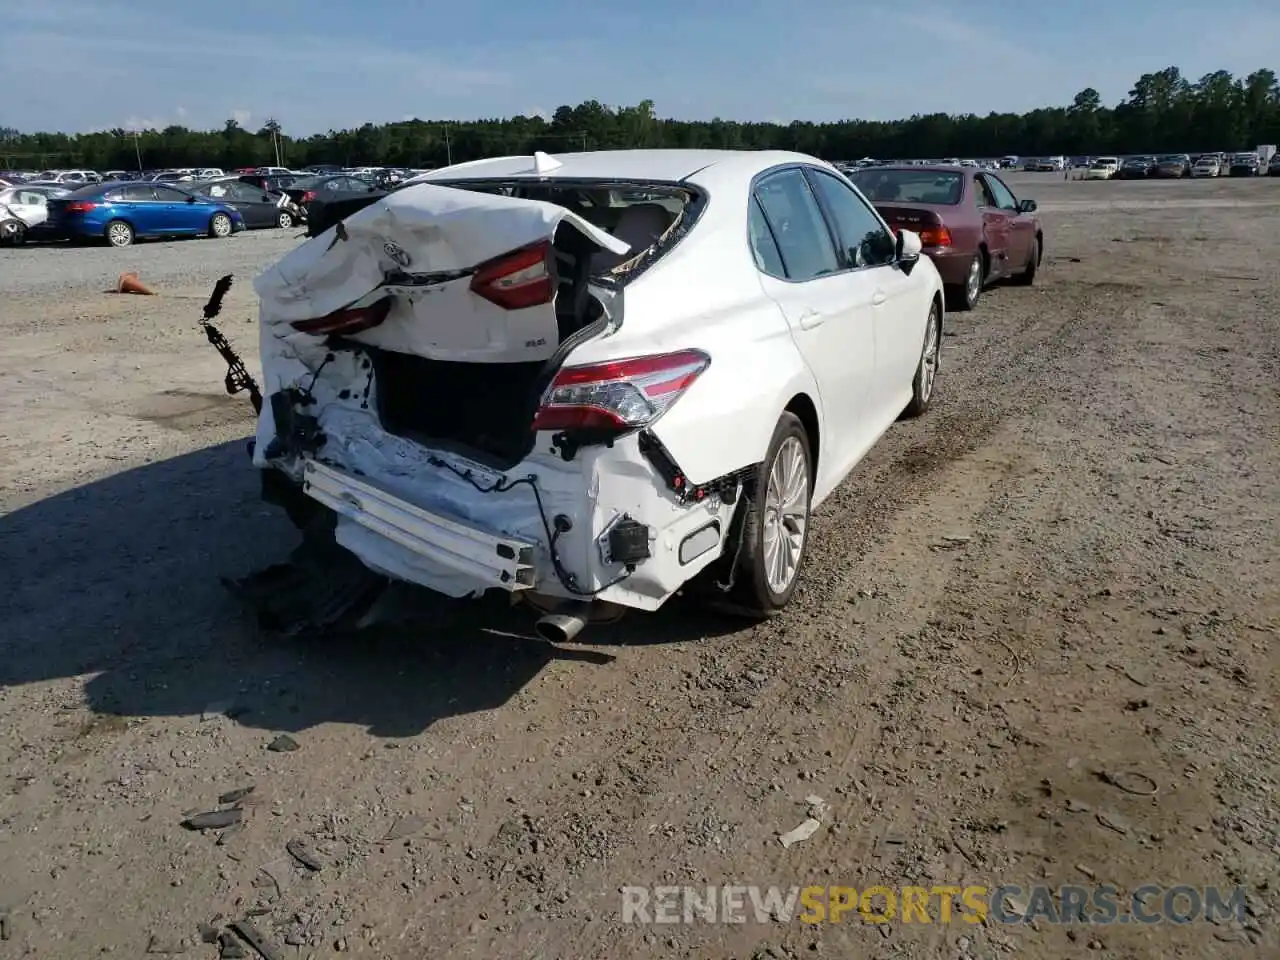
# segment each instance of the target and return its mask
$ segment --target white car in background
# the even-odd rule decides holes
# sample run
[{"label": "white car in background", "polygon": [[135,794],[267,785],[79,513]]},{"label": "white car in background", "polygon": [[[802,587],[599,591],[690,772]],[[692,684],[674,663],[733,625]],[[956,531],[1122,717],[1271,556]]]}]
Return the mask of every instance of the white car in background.
[{"label": "white car in background", "polygon": [[47,203],[50,198],[60,198],[71,194],[70,186],[64,188],[52,185],[36,185],[20,184],[0,189],[0,241],[7,243],[22,243],[33,230],[37,230],[47,219]]},{"label": "white car in background", "polygon": [[1120,167],[1119,157],[1098,157],[1089,165],[1084,174],[1084,180],[1108,180],[1114,178],[1118,172]]},{"label": "white car in background", "polygon": [[296,248],[257,278],[265,402],[252,452],[256,467],[288,477],[297,498],[332,523],[335,541],[375,572],[459,598],[504,590],[561,612],[538,621],[542,636],[564,640],[582,628],[591,600],[654,611],[700,572],[754,616],[783,608],[796,588],[811,530],[810,516],[900,416],[922,414],[933,396],[944,320],[942,282],[914,232],[893,233],[864,197],[830,165],[806,155],[782,152],[636,150],[480,160],[434,171],[360,210]]},{"label": "white car in background", "polygon": [[1220,158],[1214,155],[1207,155],[1199,158],[1192,167],[1191,174],[1192,177],[1217,177],[1222,175],[1222,164]]}]

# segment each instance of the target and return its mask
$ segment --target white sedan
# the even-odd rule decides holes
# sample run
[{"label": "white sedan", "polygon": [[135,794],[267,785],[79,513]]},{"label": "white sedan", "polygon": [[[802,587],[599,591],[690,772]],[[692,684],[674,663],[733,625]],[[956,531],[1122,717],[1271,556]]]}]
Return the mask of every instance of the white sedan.
[{"label": "white sedan", "polygon": [[494,158],[439,169],[372,203],[298,247],[258,277],[265,398],[254,444],[254,462],[295,493],[286,507],[299,525],[321,515],[338,543],[372,571],[456,597],[506,590],[561,611],[538,622],[544,637],[566,640],[580,629],[593,601],[653,611],[693,579],[757,616],[783,608],[796,589],[811,531],[810,516],[900,416],[924,413],[933,395],[944,321],[942,284],[915,233],[892,233],[870,203],[833,167],[809,156],[783,152],[647,150]]}]

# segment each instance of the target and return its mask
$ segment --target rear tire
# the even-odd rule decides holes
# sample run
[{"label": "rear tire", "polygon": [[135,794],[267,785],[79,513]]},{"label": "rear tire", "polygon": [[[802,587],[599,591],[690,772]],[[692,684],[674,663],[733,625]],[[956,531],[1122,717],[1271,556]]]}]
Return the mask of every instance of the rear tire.
[{"label": "rear tire", "polygon": [[104,235],[109,245],[116,247],[126,247],[132,245],[135,240],[135,231],[127,222],[120,220],[113,220],[108,223],[104,230]]},{"label": "rear tire", "polygon": [[230,217],[224,213],[215,213],[211,218],[209,226],[210,236],[214,238],[223,239],[230,236],[234,230],[234,226]]},{"label": "rear tire", "polygon": [[17,246],[23,244],[26,238],[26,226],[22,221],[15,218],[0,222],[0,244]]},{"label": "rear tire", "polygon": [[903,412],[903,418],[914,418],[923,415],[930,406],[939,365],[942,340],[941,324],[942,318],[938,303],[934,301],[931,305],[920,357],[912,383],[912,398]]},{"label": "rear tire", "polygon": [[961,311],[970,311],[975,308],[981,296],[986,278],[985,259],[980,252],[975,254],[968,267],[965,282],[948,288],[948,292],[953,303],[954,308]]},{"label": "rear tire", "polygon": [[813,477],[814,473],[809,438],[799,417],[784,411],[778,422],[751,496],[743,500],[742,541],[733,599],[735,607],[748,616],[763,619],[777,613],[789,602],[797,586],[807,550]]},{"label": "rear tire", "polygon": [[292,214],[286,211],[280,211],[277,217],[277,226],[282,229],[291,229],[294,225],[294,219]]}]

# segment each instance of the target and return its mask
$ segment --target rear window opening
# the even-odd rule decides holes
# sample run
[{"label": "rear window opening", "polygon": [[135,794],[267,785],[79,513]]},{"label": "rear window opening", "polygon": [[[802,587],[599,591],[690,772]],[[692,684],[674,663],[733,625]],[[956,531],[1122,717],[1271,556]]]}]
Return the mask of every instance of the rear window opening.
[{"label": "rear window opening", "polygon": [[631,245],[624,255],[600,250],[568,221],[560,223],[553,240],[558,351],[547,363],[488,363],[448,361],[380,348],[363,347],[373,359],[378,413],[383,430],[427,446],[452,450],[498,469],[510,469],[531,453],[537,436],[532,427],[541,397],[572,348],[603,331],[607,319],[602,305],[591,292],[591,284],[620,289],[654,263],[689,230],[701,209],[703,196],[690,189],[666,184],[577,182],[553,185],[512,181],[464,181],[439,185],[555,203]]},{"label": "rear window opening", "polygon": [[894,202],[945,205],[956,205],[960,203],[963,193],[964,174],[959,173],[927,171],[883,170],[867,170],[854,173],[850,179],[871,202]]}]

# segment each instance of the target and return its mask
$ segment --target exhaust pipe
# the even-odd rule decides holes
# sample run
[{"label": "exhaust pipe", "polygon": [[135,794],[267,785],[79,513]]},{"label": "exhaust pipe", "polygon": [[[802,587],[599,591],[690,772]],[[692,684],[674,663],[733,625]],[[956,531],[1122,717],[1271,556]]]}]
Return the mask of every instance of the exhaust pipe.
[{"label": "exhaust pipe", "polygon": [[576,612],[566,613],[555,613],[542,616],[535,623],[535,631],[545,641],[556,644],[570,642],[583,630],[587,623],[587,607],[581,606]]}]

